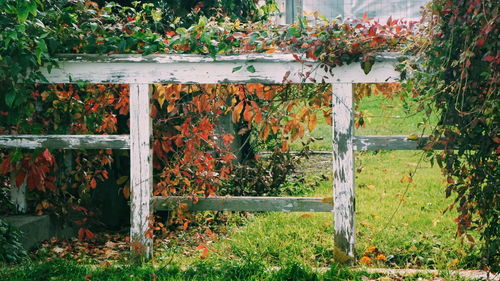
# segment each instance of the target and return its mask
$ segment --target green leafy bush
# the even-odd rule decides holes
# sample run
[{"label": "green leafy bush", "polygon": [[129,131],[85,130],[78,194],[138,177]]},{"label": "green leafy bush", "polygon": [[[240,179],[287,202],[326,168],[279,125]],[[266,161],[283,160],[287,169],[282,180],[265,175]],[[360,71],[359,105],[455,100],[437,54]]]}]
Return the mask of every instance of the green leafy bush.
[{"label": "green leafy bush", "polygon": [[1,219],[0,220],[0,262],[7,263],[17,263],[23,260],[27,255],[25,250],[20,242],[21,232],[17,229],[8,223]]},{"label": "green leafy bush", "polygon": [[500,152],[500,93],[498,89],[499,81],[500,55],[498,51],[499,7],[497,0],[464,0],[456,1],[434,0],[429,5],[424,15],[425,22],[422,34],[415,44],[419,50],[417,54],[419,67],[410,86],[414,88],[414,96],[422,101],[422,107],[430,114],[435,107],[439,111],[440,119],[430,138],[431,143],[425,148],[431,150],[434,143],[444,144],[444,150],[429,153],[431,160],[441,167],[447,181],[446,196],[455,195],[455,201],[447,210],[457,209],[458,213],[457,221],[457,235],[462,235],[472,242],[477,242],[468,232],[477,231],[481,233],[484,263],[490,266],[493,271],[499,271],[500,249],[500,235],[498,188],[500,184],[499,156]]},{"label": "green leafy bush", "polygon": [[269,155],[263,155],[260,159],[246,162],[245,165],[237,165],[232,172],[230,180],[221,186],[218,191],[219,195],[246,196],[276,196],[285,194],[290,195],[294,195],[303,194],[305,191],[301,189],[301,186],[306,187],[304,175],[294,174],[294,172],[301,159],[305,156],[305,153],[293,154],[289,152],[284,153],[278,150],[276,150]]}]

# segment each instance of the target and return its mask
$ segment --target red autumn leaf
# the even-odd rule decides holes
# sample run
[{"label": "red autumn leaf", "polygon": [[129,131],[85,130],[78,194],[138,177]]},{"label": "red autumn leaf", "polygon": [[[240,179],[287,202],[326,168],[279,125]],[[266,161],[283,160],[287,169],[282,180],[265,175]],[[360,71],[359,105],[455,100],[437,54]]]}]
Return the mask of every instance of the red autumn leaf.
[{"label": "red autumn leaf", "polygon": [[95,236],[93,232],[92,233],[89,229],[85,229],[85,234],[87,238],[87,239],[91,239],[95,237],[93,236]]},{"label": "red autumn leaf", "polygon": [[234,138],[234,136],[230,134],[226,134],[222,136],[223,138],[224,145],[227,145],[233,142]]},{"label": "red autumn leaf", "polygon": [[20,187],[24,182],[26,178],[26,173],[23,171],[22,171],[17,174],[15,182],[17,187]]},{"label": "red autumn leaf", "polygon": [[92,178],[91,182],[90,183],[90,187],[93,189],[97,188],[96,187],[96,182],[95,178]]},{"label": "red autumn leaf", "polygon": [[10,157],[5,157],[0,165],[0,174],[5,174],[9,172],[11,168],[11,166]]},{"label": "red autumn leaf", "polygon": [[485,37],[480,37],[476,42],[476,46],[481,47],[483,47],[486,41]]},{"label": "red autumn leaf", "polygon": [[197,250],[201,251],[202,256],[199,258],[203,259],[207,258],[209,253],[209,250],[207,246],[205,245],[199,245],[197,248]]},{"label": "red autumn leaf", "polygon": [[45,149],[42,153],[42,155],[46,161],[50,164],[54,163],[53,162],[53,158],[54,159],[52,154],[50,153],[48,149]]}]

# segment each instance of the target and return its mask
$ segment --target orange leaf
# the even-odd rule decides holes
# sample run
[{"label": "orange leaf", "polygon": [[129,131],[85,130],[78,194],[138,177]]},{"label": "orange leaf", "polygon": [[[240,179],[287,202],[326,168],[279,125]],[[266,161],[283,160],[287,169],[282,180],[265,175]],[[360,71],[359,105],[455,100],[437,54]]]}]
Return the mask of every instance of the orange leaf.
[{"label": "orange leaf", "polygon": [[239,121],[240,117],[242,111],[244,106],[244,102],[242,101],[234,107],[232,114],[232,119],[233,123],[237,123]]},{"label": "orange leaf", "polygon": [[173,111],[175,107],[175,102],[171,101],[171,103],[170,101],[167,107],[167,112],[169,113]]},{"label": "orange leaf", "polygon": [[262,118],[263,116],[261,111],[259,110],[257,110],[254,118],[254,122],[259,123],[261,122],[263,118]]},{"label": "orange leaf", "polygon": [[282,143],[281,151],[284,152],[286,152],[288,149],[288,143],[285,139]]},{"label": "orange leaf", "polygon": [[197,248],[197,250],[201,250],[202,254],[203,255],[199,258],[203,259],[207,258],[209,253],[208,247],[204,245],[199,245]]},{"label": "orange leaf", "polygon": [[248,104],[245,108],[245,110],[243,116],[245,121],[250,122],[251,122],[253,115],[253,111],[252,113],[251,108]]},{"label": "orange leaf", "polygon": [[405,182],[407,183],[411,183],[413,181],[412,177],[408,176],[407,177],[406,175],[402,177],[400,181],[401,183],[405,183]]},{"label": "orange leaf", "polygon": [[123,189],[123,194],[126,199],[128,199],[130,196],[130,189],[129,185],[126,185]]},{"label": "orange leaf", "polygon": [[313,131],[317,124],[317,118],[316,114],[313,114],[309,116],[308,129],[309,131]]},{"label": "orange leaf", "polygon": [[266,141],[269,135],[270,128],[269,124],[266,124],[266,125],[262,131],[261,135],[261,139],[264,141]]}]

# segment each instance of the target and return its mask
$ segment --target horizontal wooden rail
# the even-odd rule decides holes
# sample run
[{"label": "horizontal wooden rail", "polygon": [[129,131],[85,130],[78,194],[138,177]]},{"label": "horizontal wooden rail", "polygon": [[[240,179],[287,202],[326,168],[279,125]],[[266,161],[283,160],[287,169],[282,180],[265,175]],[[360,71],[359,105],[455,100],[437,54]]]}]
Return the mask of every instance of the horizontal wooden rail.
[{"label": "horizontal wooden rail", "polygon": [[[362,151],[371,150],[421,150],[428,143],[429,139],[427,136],[419,137],[397,136],[353,136],[353,146],[354,150]],[[441,149],[444,147],[439,143],[433,144],[433,149]]]},{"label": "horizontal wooden rail", "polygon": [[14,148],[35,149],[40,148],[63,149],[130,149],[130,137],[127,135],[0,135],[0,148]]},{"label": "horizontal wooden rail", "polygon": [[[63,149],[130,149],[130,141],[128,135],[0,135],[0,148],[18,148],[33,149],[40,148]],[[354,150],[362,151],[369,150],[420,150],[427,142],[429,137],[409,138],[406,136],[355,136],[353,139]],[[433,146],[434,149],[441,149],[443,146],[438,143]]]},{"label": "horizontal wooden rail", "polygon": [[[385,53],[377,56],[377,61],[369,73],[365,74],[359,64],[355,63],[334,68],[329,72],[324,71],[317,62],[305,60],[301,62],[297,61],[292,54],[276,54],[255,54],[225,55],[217,56],[215,60],[209,56],[195,55],[177,55],[173,54],[161,55],[90,55],[74,54],[57,56],[59,67],[50,69],[42,68],[42,72],[46,80],[39,83],[66,83],[81,82],[119,84],[138,83],[144,84],[159,83],[209,84],[216,83],[254,83],[281,84],[285,82],[299,83],[383,83],[399,81],[400,73],[394,69],[398,63],[397,54]],[[304,77],[309,73],[310,77]]]},{"label": "horizontal wooden rail", "polygon": [[177,208],[182,204],[186,204],[187,209],[191,211],[237,211],[260,212],[333,212],[333,198],[303,197],[202,197],[198,198],[198,202],[194,204],[192,199],[186,197],[176,196],[163,197],[159,196],[154,196],[152,200],[153,209],[158,210],[169,210]]}]

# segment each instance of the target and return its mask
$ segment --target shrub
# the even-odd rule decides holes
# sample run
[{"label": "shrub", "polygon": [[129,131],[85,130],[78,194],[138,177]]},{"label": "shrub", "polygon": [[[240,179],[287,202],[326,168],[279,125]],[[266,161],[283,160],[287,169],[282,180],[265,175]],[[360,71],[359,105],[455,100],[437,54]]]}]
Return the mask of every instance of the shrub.
[{"label": "shrub", "polygon": [[27,255],[25,250],[20,242],[21,235],[21,231],[20,231],[5,221],[0,218],[0,262],[9,263],[17,263],[23,260]]}]

